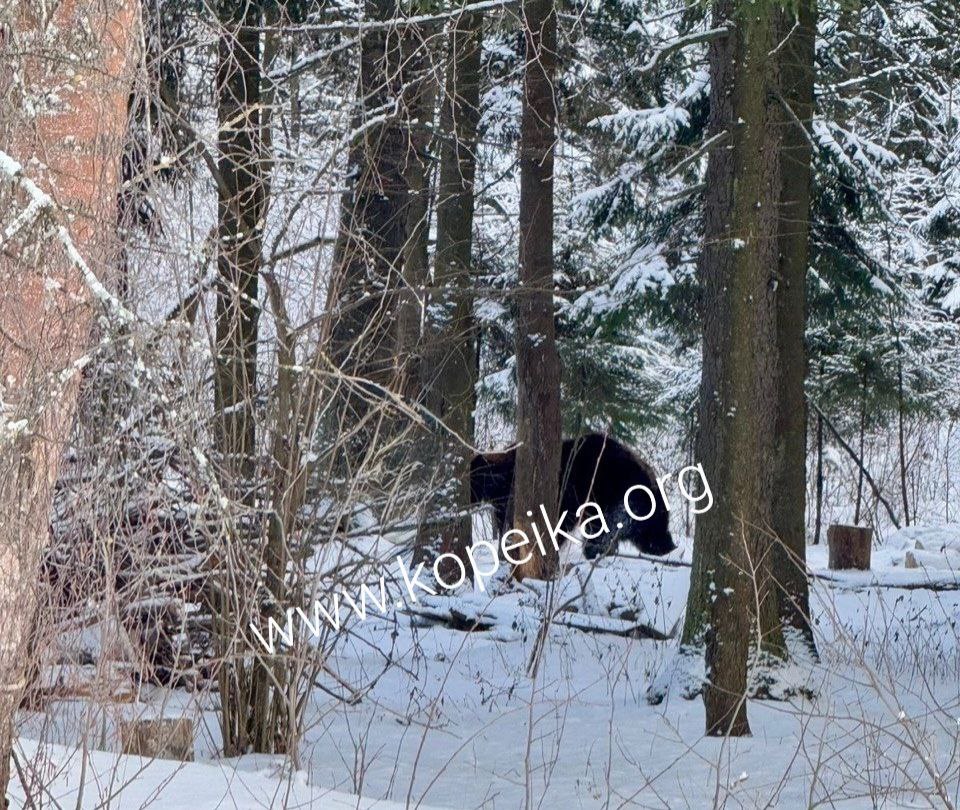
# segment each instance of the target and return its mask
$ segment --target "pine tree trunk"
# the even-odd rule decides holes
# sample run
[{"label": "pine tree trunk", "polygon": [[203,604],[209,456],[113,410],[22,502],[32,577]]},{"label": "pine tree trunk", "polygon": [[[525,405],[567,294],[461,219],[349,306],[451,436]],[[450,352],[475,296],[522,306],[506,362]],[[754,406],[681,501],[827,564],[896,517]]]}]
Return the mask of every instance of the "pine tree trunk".
[{"label": "pine tree trunk", "polygon": [[[837,30],[842,36],[843,46],[841,56],[844,80],[840,87],[841,98],[852,101],[861,89],[854,80],[860,77],[863,71],[862,57],[863,35],[863,0],[847,0],[838,7]],[[839,122],[843,125],[849,123],[846,111],[850,109],[849,105],[841,105],[841,118]]]},{"label": "pine tree trunk", "polygon": [[[328,295],[331,323],[331,354],[335,363],[347,374],[367,377],[381,385],[393,386],[396,382],[397,329],[395,323],[398,293],[402,283],[403,249],[407,239],[408,190],[404,167],[408,151],[407,134],[400,121],[401,35],[396,31],[380,27],[362,32],[360,47],[360,72],[357,93],[358,110],[354,120],[355,141],[350,146],[347,176],[348,190],[343,198],[334,260],[333,283]],[[396,0],[366,0],[365,15],[370,22],[387,22],[397,17]],[[359,397],[348,397],[349,421],[356,422],[369,408]]]},{"label": "pine tree trunk", "polygon": [[[18,242],[7,240],[0,258],[0,378],[3,382],[4,429],[0,430],[0,807],[5,807],[11,757],[13,717],[23,693],[28,643],[42,551],[48,539],[50,503],[64,442],[69,434],[76,400],[78,375],[69,371],[89,342],[92,315],[103,311],[57,237],[31,230],[27,238],[35,241],[30,250],[17,257]],[[0,120],[3,149],[24,167],[22,174],[55,199],[57,208],[50,214],[67,229],[75,247],[90,269],[104,281],[116,268],[115,224],[120,162],[126,128],[131,58],[138,14],[136,1],[64,0],[51,11],[42,34],[34,3],[24,3],[4,20],[11,25],[19,56],[0,53],[5,65],[0,70],[5,105],[30,104],[43,92],[54,93],[63,106],[50,108],[27,120],[18,119],[16,107],[6,107]],[[29,204],[23,193],[3,191],[3,203],[17,211]],[[14,71],[23,71],[19,88],[10,83]],[[84,55],[67,62],[60,58],[64,53]],[[6,426],[22,422],[22,430],[8,431]]]},{"label": "pine tree trunk", "polygon": [[403,69],[405,89],[403,107],[408,135],[408,145],[404,168],[404,177],[409,193],[405,228],[406,238],[402,253],[403,281],[398,300],[396,361],[398,365],[398,390],[412,400],[419,399],[422,392],[425,292],[429,276],[429,241],[432,189],[431,184],[431,145],[436,103],[436,84],[431,67],[431,53],[421,27],[408,25],[404,32],[404,48]]},{"label": "pine tree trunk", "polygon": [[786,626],[794,628],[812,651],[816,649],[809,621],[809,592],[805,561],[806,465],[807,411],[804,386],[807,370],[805,337],[806,315],[806,280],[809,258],[810,210],[812,177],[810,131],[814,108],[816,0],[800,0],[795,11],[782,11],[785,38],[780,46],[782,141],[780,149],[781,191],[779,233],[779,283],[777,287],[777,350],[780,369],[778,415],[776,426],[776,480],[772,515],[774,535],[778,540],[774,574],[780,585],[780,614]]},{"label": "pine tree trunk", "polygon": [[[865,434],[866,424],[866,374],[864,373],[861,378],[860,403],[860,414],[858,436],[858,454],[861,461],[864,457]],[[864,470],[862,466],[858,469],[857,487],[855,507],[854,524],[859,526],[861,515],[863,496]]]},{"label": "pine tree trunk", "polygon": [[772,456],[777,409],[776,316],[778,205],[781,188],[778,154],[780,112],[776,98],[777,64],[771,54],[777,43],[776,18],[731,0],[722,0],[714,6],[715,25],[731,25],[730,33],[711,42],[709,51],[711,78],[710,135],[729,131],[733,146],[711,150],[707,172],[704,246],[701,255],[704,331],[698,454],[715,495],[715,506],[697,520],[691,588],[684,637],[689,644],[705,632],[707,681],[704,690],[707,734],[749,734],[746,706],[748,663],[751,647],[782,648],[778,625],[763,628],[764,638],[755,639],[753,603],[765,614],[777,596],[769,575],[767,531],[771,528],[772,478],[767,467]]},{"label": "pine tree trunk", "polygon": [[[480,65],[483,17],[478,13],[458,15],[450,30],[444,92],[440,116],[440,160],[437,206],[437,237],[434,274],[424,380],[425,404],[448,430],[467,442],[473,442],[476,374],[476,337],[472,314],[472,259],[475,170],[480,97]],[[469,469],[470,456],[464,444],[444,431],[439,440],[442,468],[456,471],[449,486],[442,486],[431,497],[419,542],[424,558],[452,551],[467,565],[465,550],[471,539]],[[455,575],[443,569],[444,579]]]},{"label": "pine tree trunk", "polygon": [[906,442],[905,438],[904,405],[903,364],[902,348],[898,337],[897,343],[898,361],[897,369],[898,379],[898,453],[901,495],[904,513],[904,525],[911,526],[911,521],[908,493],[907,477]]},{"label": "pine tree trunk", "polygon": [[[517,444],[513,525],[534,540],[529,528],[532,520],[539,519],[541,505],[553,520],[557,511],[562,433],[559,384],[560,368],[556,344],[553,293],[553,183],[556,113],[553,82],[556,62],[557,17],[552,0],[523,0],[522,13],[526,45],[520,152],[520,258],[519,287],[516,292],[517,318],[515,338],[518,398],[517,411]],[[520,566],[517,575],[549,579],[555,572],[558,556],[548,543],[541,554],[536,548],[528,565]]]},{"label": "pine tree trunk", "polygon": [[817,449],[816,478],[815,482],[816,492],[815,515],[815,524],[813,544],[819,545],[821,536],[822,526],[823,488],[824,483],[823,466],[823,451],[824,447],[823,420],[822,414],[818,412],[817,417],[816,439]]},{"label": "pine tree trunk", "polygon": [[[429,258],[430,221],[432,213],[433,169],[432,142],[434,137],[437,89],[433,65],[434,47],[425,35],[429,29],[404,21],[401,37],[401,101],[399,125],[403,128],[405,147],[402,169],[407,195],[403,243],[399,261],[402,279],[396,294],[394,365],[392,388],[409,402],[423,404],[422,374],[425,361],[426,295],[430,273]],[[407,505],[401,507],[405,513],[421,513],[427,499],[423,493],[432,486],[431,475],[447,472],[437,470],[435,447],[429,436],[416,435],[413,441],[400,442],[388,465],[396,469],[413,467],[417,472],[406,489]],[[388,423],[390,437],[401,435],[406,424],[401,418]],[[407,8],[415,14],[424,7],[416,1]]]}]

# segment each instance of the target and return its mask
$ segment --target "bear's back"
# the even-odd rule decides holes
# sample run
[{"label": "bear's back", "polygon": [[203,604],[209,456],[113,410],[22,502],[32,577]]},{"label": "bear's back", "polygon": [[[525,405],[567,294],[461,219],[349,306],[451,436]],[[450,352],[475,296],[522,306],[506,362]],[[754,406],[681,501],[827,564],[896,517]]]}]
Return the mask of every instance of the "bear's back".
[{"label": "bear's back", "polygon": [[[654,485],[651,471],[632,450],[612,437],[599,433],[592,433],[564,441],[561,477],[561,491],[564,496],[564,508],[577,508],[586,501],[595,501],[602,506],[614,502],[622,503],[623,494],[629,487],[639,484],[650,486]],[[575,505],[571,505],[571,497],[578,501]]]}]

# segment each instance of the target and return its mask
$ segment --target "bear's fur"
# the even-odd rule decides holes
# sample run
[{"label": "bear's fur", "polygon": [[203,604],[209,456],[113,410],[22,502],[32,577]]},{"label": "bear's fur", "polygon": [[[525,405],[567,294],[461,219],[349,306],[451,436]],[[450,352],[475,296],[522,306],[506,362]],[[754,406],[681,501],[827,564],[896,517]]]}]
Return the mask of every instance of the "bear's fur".
[{"label": "bear's fur", "polygon": [[[560,513],[568,513],[561,528],[570,533],[577,524],[576,509],[588,502],[595,502],[601,509],[610,532],[592,540],[584,540],[584,554],[588,559],[615,551],[621,541],[629,541],[642,553],[657,555],[667,554],[675,548],[669,529],[669,513],[660,493],[654,472],[627,447],[611,437],[597,432],[563,442],[559,493]],[[471,503],[490,503],[495,509],[497,531],[503,532],[510,528],[513,517],[512,491],[516,454],[516,449],[475,455],[471,463]],[[623,498],[627,490],[634,485],[644,485],[653,493],[656,503],[654,514],[644,521],[634,520],[625,512]],[[635,514],[645,514],[649,507],[644,493],[640,490],[631,497],[631,506]],[[598,522],[592,522],[589,527],[591,535],[597,531]]]}]

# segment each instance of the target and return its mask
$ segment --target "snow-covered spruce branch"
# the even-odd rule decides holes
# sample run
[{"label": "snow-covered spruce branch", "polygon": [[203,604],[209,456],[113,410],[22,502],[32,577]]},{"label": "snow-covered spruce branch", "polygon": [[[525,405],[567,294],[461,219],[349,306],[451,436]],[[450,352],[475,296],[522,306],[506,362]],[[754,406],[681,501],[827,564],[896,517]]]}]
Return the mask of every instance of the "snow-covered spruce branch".
[{"label": "snow-covered spruce branch", "polygon": [[66,227],[57,220],[57,206],[53,199],[24,174],[22,165],[4,151],[0,149],[0,173],[8,178],[14,186],[20,188],[30,199],[27,209],[15,221],[16,228],[10,226],[0,242],[0,247],[22,227],[42,216],[49,217],[54,230],[70,261],[80,272],[91,293],[99,300],[108,314],[120,321],[130,323],[136,320],[134,316],[102,283],[86,262],[78,250]]}]

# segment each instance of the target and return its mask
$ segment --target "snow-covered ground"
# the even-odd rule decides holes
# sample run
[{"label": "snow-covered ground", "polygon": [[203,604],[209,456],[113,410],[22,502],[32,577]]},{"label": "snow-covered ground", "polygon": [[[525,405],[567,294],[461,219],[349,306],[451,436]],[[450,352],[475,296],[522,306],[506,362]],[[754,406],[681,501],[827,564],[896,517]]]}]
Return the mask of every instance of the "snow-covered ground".
[{"label": "snow-covered ground", "polygon": [[[303,772],[285,773],[282,764],[255,756],[209,763],[182,763],[169,760],[150,760],[100,751],[45,744],[21,738],[16,749],[17,758],[31,788],[31,797],[37,807],[106,807],[203,808],[228,807],[240,810],[269,807],[312,808],[319,810],[391,810],[404,806],[399,803],[365,799],[309,784]],[[23,802],[22,785],[13,800]]]},{"label": "snow-covered ground", "polygon": [[[492,631],[469,633],[412,623],[408,616],[362,622],[329,665],[343,683],[370,686],[354,706],[315,690],[298,770],[268,757],[217,760],[218,730],[209,700],[156,689],[125,705],[66,700],[23,720],[20,757],[47,774],[50,794],[64,807],[345,807],[547,808],[608,807],[952,807],[960,801],[960,575],[948,565],[960,543],[960,526],[899,531],[874,551],[872,573],[826,573],[826,547],[811,547],[812,602],[822,662],[804,674],[817,699],[749,702],[752,737],[726,741],[703,737],[703,704],[672,694],[659,706],[647,705],[644,690],[669,662],[675,644],[553,627],[534,678],[527,671],[538,628],[535,591],[515,592],[483,606],[499,622]],[[638,621],[670,633],[682,615],[690,569],[620,555],[601,562],[576,604],[583,613]],[[193,716],[197,726],[196,763],[149,762],[91,750],[86,768],[78,746],[116,751],[115,720],[144,712]],[[586,569],[580,564],[557,591],[556,600],[580,592]],[[904,568],[907,552],[928,554],[926,567]],[[320,682],[332,692],[342,689],[331,676]],[[689,559],[689,542],[673,560]]]}]

